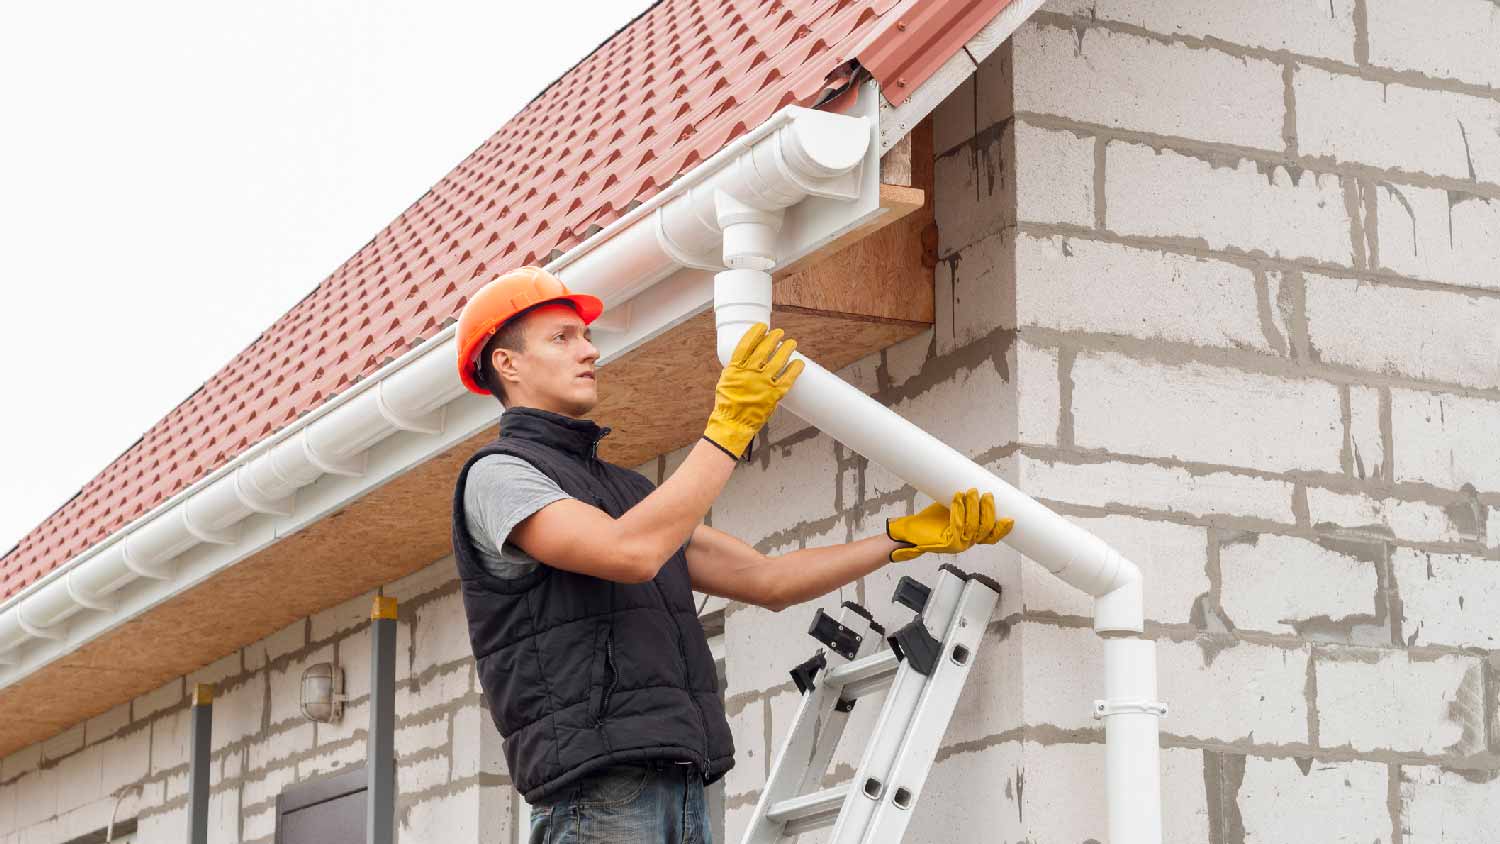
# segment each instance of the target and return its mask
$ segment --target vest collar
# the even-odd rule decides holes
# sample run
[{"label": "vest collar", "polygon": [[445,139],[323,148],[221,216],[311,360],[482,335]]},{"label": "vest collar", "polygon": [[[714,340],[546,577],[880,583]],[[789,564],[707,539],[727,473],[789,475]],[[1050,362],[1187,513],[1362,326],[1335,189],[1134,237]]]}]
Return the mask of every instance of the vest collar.
[{"label": "vest collar", "polygon": [[580,458],[597,458],[597,443],[612,430],[609,426],[600,426],[588,419],[576,419],[560,414],[532,407],[517,406],[505,409],[500,418],[500,437],[516,437],[552,446]]}]

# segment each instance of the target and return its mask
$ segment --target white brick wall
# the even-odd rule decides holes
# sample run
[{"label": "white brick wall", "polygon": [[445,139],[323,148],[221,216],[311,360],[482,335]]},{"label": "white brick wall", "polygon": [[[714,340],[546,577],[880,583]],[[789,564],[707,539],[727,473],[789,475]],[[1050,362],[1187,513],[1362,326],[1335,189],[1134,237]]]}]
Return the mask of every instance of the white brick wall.
[{"label": "white brick wall", "polygon": [[511,801],[502,789],[482,787],[475,785],[450,795],[441,795],[415,805],[402,817],[397,834],[398,840],[408,842],[448,841],[481,844],[498,844],[511,841]]},{"label": "white brick wall", "polygon": [[187,763],[189,758],[191,731],[189,711],[185,708],[170,715],[155,719],[151,724],[151,773],[158,773]]},{"label": "white brick wall", "polygon": [[1230,620],[1238,629],[1276,633],[1296,633],[1299,625],[1315,618],[1333,624],[1347,623],[1356,615],[1372,622],[1377,613],[1378,561],[1364,559],[1297,537],[1268,534],[1250,534],[1222,543],[1219,550],[1222,590],[1221,605]]},{"label": "white brick wall", "polygon": [[1111,334],[1229,349],[1252,349],[1268,353],[1285,353],[1286,317],[1269,306],[1276,296],[1267,288],[1272,334],[1263,327],[1255,271],[1234,264],[1079,238],[1022,234],[1016,238],[1016,267],[1022,277],[1048,278],[1047,285],[1021,285],[1017,290],[1017,322],[1061,331]]},{"label": "white brick wall", "polygon": [[1500,642],[1500,631],[1495,623],[1495,607],[1500,604],[1500,561],[1459,554],[1438,554],[1398,548],[1391,559],[1393,574],[1400,587],[1403,605],[1402,638],[1410,644],[1432,644],[1495,650]]},{"label": "white brick wall", "polygon": [[[975,758],[955,757],[953,763],[966,762],[957,771],[933,773],[945,789],[919,805],[909,838],[920,841],[951,841],[956,833],[964,841],[1001,841],[1074,842],[1107,840],[1107,816],[1103,802],[1085,797],[1104,793],[1103,746],[1098,744],[1028,742],[987,749]],[[1202,756],[1200,751],[1171,748],[1162,751],[1162,792],[1172,796],[1163,803],[1163,841],[1172,844],[1193,844],[1210,840]],[[973,777],[974,771],[985,771],[989,776]],[[928,823],[919,827],[924,812]]]},{"label": "white brick wall", "polygon": [[1380,372],[1483,388],[1500,388],[1500,298],[1389,286],[1350,279],[1331,278],[1308,273],[1305,278],[1309,339],[1321,360]]},{"label": "white brick wall", "polygon": [[1062,224],[1091,228],[1095,222],[1094,169],[1097,141],[1093,138],[1077,132],[1048,130],[1018,118],[1014,125],[1016,157],[1037,161],[1038,166],[1016,174],[1016,219],[1023,221]]},{"label": "white brick wall", "polygon": [[1014,259],[1012,238],[1002,233],[988,235],[938,267],[935,283],[935,310],[939,316],[939,323],[951,327],[937,335],[937,353],[943,355],[982,337],[1000,326],[1014,325],[1014,300],[1008,281],[1013,274]]},{"label": "white brick wall", "polygon": [[1383,477],[1389,469],[1385,462],[1384,448],[1386,440],[1381,428],[1381,392],[1373,388],[1354,386],[1350,388],[1350,469],[1360,480]]},{"label": "white brick wall", "polygon": [[1434,844],[1456,842],[1482,842],[1490,839],[1500,824],[1500,800],[1495,799],[1495,783],[1482,778],[1442,770],[1434,766],[1403,766],[1399,790],[1404,833],[1409,844]]},{"label": "white brick wall", "polygon": [[[1029,788],[1031,783],[1026,779],[1023,752],[1019,742],[1007,742],[944,759],[936,763],[925,784],[921,799],[914,812],[907,834],[908,841],[944,841],[963,840],[962,835],[977,836],[981,831],[993,841],[1019,841],[1025,839],[1025,826],[1022,820],[1022,798],[1032,796],[1016,790]],[[976,770],[987,771],[986,777],[973,776]]]},{"label": "white brick wall", "polygon": [[1391,820],[1387,806],[1388,765],[1359,761],[1339,763],[1285,758],[1270,759],[1246,758],[1244,776],[1236,796],[1246,841],[1272,841],[1294,839],[1305,835],[1307,839],[1365,844],[1391,841]]},{"label": "white brick wall", "polygon": [[453,620],[465,618],[461,595],[456,589],[450,593],[426,602],[416,612],[412,673],[420,675],[432,667],[471,658],[473,653],[466,624],[456,624]]},{"label": "white brick wall", "polygon": [[1491,0],[1445,0],[1439,8],[1424,0],[1366,0],[1370,62],[1401,70],[1410,70],[1436,77],[1455,79],[1500,89],[1500,52],[1494,48],[1500,41],[1500,16]]},{"label": "white brick wall", "polygon": [[130,705],[128,701],[86,721],[85,742],[91,744],[109,737],[129,723],[130,719]]},{"label": "white brick wall", "polygon": [[1298,146],[1303,154],[1347,162],[1357,162],[1387,169],[1458,179],[1500,183],[1500,138],[1492,129],[1500,120],[1500,102],[1491,99],[1379,81],[1302,66],[1294,73]]},{"label": "white brick wall", "polygon": [[151,692],[133,699],[131,706],[132,719],[136,721],[144,720],[153,714],[178,703],[184,699],[187,693],[183,678],[176,678]]},{"label": "white brick wall", "polygon": [[[212,735],[211,747],[216,750],[238,741],[261,730],[266,706],[267,677],[263,674],[257,674],[215,692],[214,702],[214,729]],[[278,700],[283,700],[288,692],[282,686],[281,697],[277,697],[277,687],[272,683],[272,712],[275,713]],[[300,689],[300,668],[297,679]]]},{"label": "white brick wall", "polygon": [[1101,29],[1076,29],[1030,24],[1013,35],[1015,57],[1015,107],[1018,112],[1065,114],[1078,121],[1171,136],[1184,136],[1261,149],[1283,149],[1282,126],[1265,116],[1284,109],[1284,89],[1281,68],[1268,61],[1233,56]]},{"label": "white brick wall", "polygon": [[298,619],[274,634],[244,649],[244,669],[254,671],[279,658],[300,649],[307,644],[307,619]]},{"label": "white brick wall", "polygon": [[1018,390],[1024,390],[1036,399],[1018,406],[1017,441],[1029,443],[1055,445],[1057,441],[1060,415],[1060,388],[1057,350],[1039,347],[1020,340],[1016,345],[1014,358],[1015,374],[1014,380]]},{"label": "white brick wall", "polygon": [[[713,525],[755,546],[772,534],[800,523],[833,516],[837,475],[832,439],[825,434],[787,446],[774,448],[777,458],[774,470],[763,469],[757,462],[740,465],[724,489],[727,500],[755,500],[762,503],[753,508],[715,507],[712,512]],[[801,505],[800,509],[788,510],[787,505],[794,501]]]},{"label": "white brick wall", "polygon": [[1288,648],[1241,642],[1219,649],[1223,643],[1157,641],[1158,690],[1161,700],[1173,702],[1169,718],[1160,725],[1165,734],[1205,741],[1288,744],[1308,742],[1308,716],[1307,685],[1309,654],[1306,648]]},{"label": "white brick wall", "polygon": [[1231,515],[1291,524],[1295,518],[1292,511],[1293,485],[1287,481],[1269,480],[1221,471],[1191,472],[1186,469],[1114,461],[1073,464],[1022,457],[1020,461],[1020,488],[1037,498],[1097,507],[1138,509],[1201,517],[1213,514]]},{"label": "white brick wall", "polygon": [[937,158],[934,165],[934,190],[952,198],[950,202],[938,203],[935,209],[935,217],[939,230],[939,255],[944,258],[990,233],[999,230],[1006,219],[1013,219],[1001,180],[1002,146],[1000,134],[992,131]]},{"label": "white brick wall", "polygon": [[1443,507],[1421,501],[1407,501],[1394,498],[1375,498],[1361,494],[1346,494],[1310,486],[1306,492],[1310,521],[1318,527],[1335,526],[1376,533],[1388,532],[1396,538],[1412,542],[1457,542],[1466,537]]},{"label": "white brick wall", "polygon": [[1470,753],[1482,748],[1479,737],[1483,730],[1484,710],[1480,660],[1455,654],[1424,658],[1397,651],[1349,650],[1327,659],[1323,655],[1313,661],[1317,685],[1319,739],[1324,747],[1347,747],[1357,751],[1386,750],[1440,756],[1448,752]]},{"label": "white brick wall", "polygon": [[[1115,21],[1150,30],[1163,36],[1183,36],[1251,47],[1352,62],[1356,35],[1355,0],[1284,0],[1270,4],[1256,0],[1214,0],[1211,4],[1192,0],[1156,0],[1147,4],[1128,0],[1069,0],[1048,4],[1047,11],[1071,13],[1094,19]],[[1133,77],[1128,84],[1137,85]]]},{"label": "white brick wall", "polygon": [[[814,601],[787,608],[778,614],[755,606],[744,606],[727,615],[725,621],[725,641],[727,658],[733,669],[727,672],[725,695],[729,698],[790,683],[789,669],[811,655],[817,643],[806,634],[807,626],[816,608],[820,605],[833,612],[830,601]],[[799,624],[792,619],[806,619]]]},{"label": "white brick wall", "polygon": [[1308,259],[1333,264],[1350,265],[1352,249],[1341,181],[1336,175],[1305,170],[1294,174],[1284,167],[1263,165],[1247,160],[1220,164],[1178,152],[1113,141],[1106,147],[1106,227],[1118,233],[1201,244],[1209,248],[1239,252],[1263,252],[1279,258]]},{"label": "white brick wall", "polygon": [[1410,278],[1474,287],[1500,289],[1500,200],[1488,199],[1457,192],[1404,185],[1382,184],[1375,192],[1376,221],[1364,223],[1378,232],[1380,265]]},{"label": "white brick wall", "polygon": [[1074,440],[1081,448],[1101,448],[1116,453],[1279,471],[1303,469],[1337,472],[1343,439],[1338,392],[1330,383],[1265,376],[1198,364],[1168,365],[1140,361],[1120,354],[1080,355],[1072,368]]},{"label": "white brick wall", "polygon": [[1500,451],[1494,448],[1495,432],[1500,429],[1500,401],[1443,393],[1392,389],[1392,425],[1394,448],[1395,480],[1429,483],[1447,489],[1458,489],[1467,484],[1485,492],[1500,491]]},{"label": "white brick wall", "polygon": [[964,368],[920,395],[891,404],[892,410],[965,455],[972,457],[1014,440],[1014,396],[996,365],[983,360],[971,368]]}]

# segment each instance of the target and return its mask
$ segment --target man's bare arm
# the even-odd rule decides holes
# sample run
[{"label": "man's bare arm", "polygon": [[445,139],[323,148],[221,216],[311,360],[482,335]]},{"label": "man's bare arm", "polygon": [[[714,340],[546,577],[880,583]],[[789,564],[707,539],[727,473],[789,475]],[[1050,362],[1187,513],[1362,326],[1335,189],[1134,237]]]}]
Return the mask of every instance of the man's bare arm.
[{"label": "man's bare arm", "polygon": [[556,567],[621,582],[642,582],[652,579],[661,567],[690,536],[724,486],[737,460],[801,373],[805,363],[792,359],[797,341],[786,338],[784,331],[757,321],[744,334],[720,374],[713,407],[703,435],[684,462],[667,481],[618,519],[575,499],[553,502],[519,523],[512,531],[512,542],[543,563]]},{"label": "man's bare arm", "polygon": [[549,504],[515,525],[508,540],[547,565],[618,582],[635,583],[649,581],[680,546],[688,540],[722,490],[737,462],[710,442],[701,438],[680,467],[660,486],[618,519],[591,505],[570,497]]},{"label": "man's bare arm", "polygon": [[736,537],[706,525],[697,525],[686,553],[692,585],[698,591],[764,607],[776,611],[821,596],[880,568],[890,562],[890,551],[903,546],[882,534],[849,543],[800,550],[770,558]]}]

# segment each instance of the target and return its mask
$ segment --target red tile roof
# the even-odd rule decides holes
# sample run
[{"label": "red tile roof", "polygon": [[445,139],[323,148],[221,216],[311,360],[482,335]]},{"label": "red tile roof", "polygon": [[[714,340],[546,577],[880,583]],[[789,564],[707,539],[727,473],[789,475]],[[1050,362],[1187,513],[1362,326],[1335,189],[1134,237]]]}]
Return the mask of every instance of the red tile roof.
[{"label": "red tile roof", "polygon": [[[438,331],[454,318],[470,292],[500,271],[570,248],[789,103],[812,105],[860,44],[899,45],[896,22],[915,0],[663,0],[617,33],[552,85],[111,464],[0,559],[0,600],[9,597]],[[971,15],[974,2],[929,2],[925,6],[947,5],[958,15]]]}]

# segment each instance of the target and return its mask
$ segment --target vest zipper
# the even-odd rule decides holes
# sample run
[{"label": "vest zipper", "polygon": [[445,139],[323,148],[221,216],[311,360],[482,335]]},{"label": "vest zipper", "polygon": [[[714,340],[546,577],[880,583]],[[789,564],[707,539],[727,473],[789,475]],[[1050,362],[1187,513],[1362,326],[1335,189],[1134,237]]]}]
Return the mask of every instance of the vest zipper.
[{"label": "vest zipper", "polygon": [[606,640],[606,664],[610,674],[610,681],[603,696],[597,723],[602,723],[605,719],[608,710],[610,698],[617,684],[618,678],[618,671],[613,658],[612,639],[612,629]]},{"label": "vest zipper", "polygon": [[601,429],[591,446],[590,457],[593,460],[597,460],[597,454],[599,442],[611,432],[612,428],[606,426]]}]

